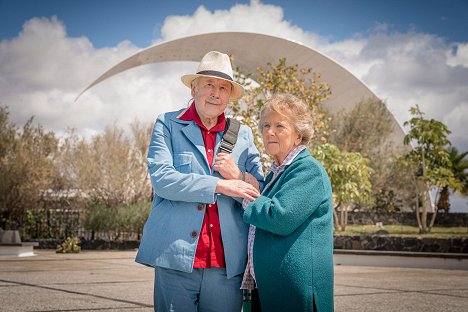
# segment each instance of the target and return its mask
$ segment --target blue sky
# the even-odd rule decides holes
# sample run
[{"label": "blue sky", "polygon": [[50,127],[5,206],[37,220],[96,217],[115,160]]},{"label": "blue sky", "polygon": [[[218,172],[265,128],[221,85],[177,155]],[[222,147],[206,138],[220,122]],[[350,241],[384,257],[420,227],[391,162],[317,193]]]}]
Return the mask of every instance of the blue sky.
[{"label": "blue sky", "polygon": [[[64,136],[71,127],[86,138],[100,132],[106,125],[117,123],[125,128],[136,119],[151,123],[160,112],[184,107],[190,97],[179,76],[193,71],[197,65],[192,63],[167,63],[138,68],[118,75],[86,92],[77,105],[74,100],[84,87],[114,65],[143,48],[159,42],[206,32],[231,31],[256,32],[295,40],[319,51],[336,61],[360,79],[378,96],[383,99],[400,124],[409,119],[409,108],[417,103],[427,117],[443,121],[452,132],[449,139],[461,152],[468,149],[468,0],[402,0],[372,1],[368,0],[250,1],[219,1],[79,0],[0,0],[0,105],[8,105],[12,121],[21,127],[31,116],[46,129]],[[459,200],[454,210],[468,210],[466,199]]]},{"label": "blue sky", "polygon": [[[74,1],[68,0],[1,0],[0,5],[0,39],[9,39],[15,37],[21,30],[24,22],[30,18],[43,16],[47,17],[56,16],[65,22],[69,36],[87,36],[96,47],[113,46],[124,40],[129,40],[139,47],[148,46],[157,35],[165,17],[169,15],[191,15],[200,4],[211,10],[225,10],[237,3],[249,3],[249,1],[186,1],[176,0],[170,1],[130,0],[101,0],[97,1],[87,0]],[[468,0],[462,0],[373,0],[346,0],[279,1],[275,0],[263,2],[284,7],[284,18],[298,26],[335,41],[355,36],[366,36],[369,30],[378,25],[386,24],[391,31],[405,32],[411,30],[440,35],[450,41],[466,41],[468,37]]]}]

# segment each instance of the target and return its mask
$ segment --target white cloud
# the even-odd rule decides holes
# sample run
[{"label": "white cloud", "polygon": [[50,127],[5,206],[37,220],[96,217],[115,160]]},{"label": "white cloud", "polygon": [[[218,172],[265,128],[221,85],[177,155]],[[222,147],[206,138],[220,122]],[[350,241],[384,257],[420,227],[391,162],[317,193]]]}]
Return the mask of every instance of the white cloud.
[{"label": "white cloud", "polygon": [[451,66],[462,66],[466,68],[468,68],[468,43],[459,43],[454,46],[454,47],[451,51],[447,52],[447,64]]},{"label": "white cloud", "polygon": [[[127,40],[114,47],[96,49],[86,37],[72,38],[67,35],[65,25],[57,19],[34,18],[27,22],[18,37],[0,42],[0,104],[9,106],[13,121],[22,124],[32,115],[36,115],[36,121],[59,134],[64,132],[68,127],[75,127],[81,134],[90,134],[100,131],[105,125],[115,122],[125,125],[137,118],[146,121],[152,120],[159,113],[185,106],[190,95],[180,81],[180,76],[195,69],[195,63],[171,63],[142,66],[118,75],[94,87],[83,95],[77,103],[72,102],[82,89],[106,70],[136,52],[138,48]],[[160,38],[155,38],[154,43],[200,33],[224,31],[237,31],[258,32],[290,39],[303,43],[318,50],[336,60],[368,85],[377,95],[386,100],[388,106],[400,123],[409,119],[408,108],[418,103],[428,117],[440,120],[447,124],[453,133],[452,138],[460,150],[468,150],[468,138],[466,134],[468,95],[466,84],[468,80],[468,43],[448,43],[436,36],[411,31],[407,33],[389,33],[385,25],[377,25],[368,37],[361,36],[338,42],[330,42],[316,34],[304,30],[285,20],[282,8],[252,0],[250,4],[237,4],[226,10],[209,11],[201,5],[192,15],[167,17],[161,29]]]},{"label": "white cloud", "polygon": [[[34,18],[25,23],[19,36],[9,41],[5,40],[0,42],[0,104],[9,107],[12,121],[21,126],[32,116],[47,129],[63,135],[69,128],[76,128],[78,132],[87,136],[97,133],[107,125],[116,122],[125,127],[136,118],[150,122],[158,113],[184,106],[189,95],[184,93],[186,88],[179,81],[180,74],[185,73],[185,67],[177,64],[168,69],[168,65],[161,64],[133,69],[98,85],[85,93],[76,104],[73,100],[88,84],[112,66],[136,52],[138,48],[126,40],[115,47],[98,49],[94,48],[87,38],[71,38],[67,36],[65,25],[55,17],[51,19],[41,18]],[[159,70],[165,75],[158,75]]]},{"label": "white cloud", "polygon": [[209,11],[204,6],[200,6],[191,16],[168,16],[165,20],[164,24],[161,30],[161,37],[155,41],[164,41],[197,34],[224,31],[236,31],[253,32],[277,36],[315,45],[322,40],[319,36],[305,31],[285,20],[282,8],[274,5],[264,4],[259,1],[252,0],[250,4],[236,4],[228,10],[223,10]]},{"label": "white cloud", "polygon": [[464,67],[463,62],[467,49],[468,44],[459,44],[456,55],[452,53],[452,45],[445,42],[437,36],[413,32],[403,33],[382,33],[380,30],[370,35],[367,39],[353,39],[324,46],[320,48],[343,65],[369,86],[378,96],[386,101],[387,105],[401,124],[410,118],[409,111],[410,107],[418,104],[427,118],[433,118],[445,123],[452,132],[450,139],[461,150],[468,150],[467,123],[468,125],[468,90],[466,86],[468,79],[468,67]]}]

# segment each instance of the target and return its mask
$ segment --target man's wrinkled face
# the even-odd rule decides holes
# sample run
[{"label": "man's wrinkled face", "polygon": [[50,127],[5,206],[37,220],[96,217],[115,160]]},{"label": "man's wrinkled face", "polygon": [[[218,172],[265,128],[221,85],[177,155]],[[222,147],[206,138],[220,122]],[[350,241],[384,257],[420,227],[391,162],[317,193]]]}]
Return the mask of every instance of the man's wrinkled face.
[{"label": "man's wrinkled face", "polygon": [[191,93],[194,99],[196,109],[202,121],[205,119],[211,119],[216,118],[223,113],[229,103],[229,99],[232,91],[232,84],[225,80],[209,77],[199,77],[193,81],[192,86]]}]

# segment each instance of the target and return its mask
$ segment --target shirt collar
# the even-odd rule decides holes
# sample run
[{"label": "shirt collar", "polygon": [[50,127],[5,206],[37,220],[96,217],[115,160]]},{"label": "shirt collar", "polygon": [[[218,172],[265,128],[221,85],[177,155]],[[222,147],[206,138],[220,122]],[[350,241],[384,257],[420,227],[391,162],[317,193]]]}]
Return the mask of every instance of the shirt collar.
[{"label": "shirt collar", "polygon": [[202,122],[196,109],[194,101],[192,101],[192,103],[188,109],[184,112],[182,114],[179,118],[179,119],[187,121],[191,121],[193,120],[201,129],[212,132],[217,132],[224,131],[226,123],[226,121],[225,114],[223,113],[219,116],[218,117],[217,124],[213,127],[211,129],[207,129],[203,123]]},{"label": "shirt collar", "polygon": [[292,163],[292,162],[299,153],[307,147],[304,145],[300,145],[291,150],[291,151],[286,157],[280,166],[275,161],[272,165],[270,169],[273,173],[275,175],[279,173],[282,170],[288,165]]}]

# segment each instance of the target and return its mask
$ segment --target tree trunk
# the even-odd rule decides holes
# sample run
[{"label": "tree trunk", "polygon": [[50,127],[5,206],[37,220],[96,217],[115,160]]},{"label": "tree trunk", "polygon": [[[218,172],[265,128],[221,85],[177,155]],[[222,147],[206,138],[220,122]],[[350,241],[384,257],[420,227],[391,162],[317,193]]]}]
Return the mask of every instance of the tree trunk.
[{"label": "tree trunk", "polygon": [[[438,210],[438,206],[436,205],[433,210],[433,215],[432,215],[428,229],[428,232],[430,232],[433,226],[434,225]],[[431,204],[432,206],[432,203]]]},{"label": "tree trunk", "polygon": [[344,232],[346,229],[346,228],[348,221],[348,209],[345,209],[344,211],[344,215],[342,229]]},{"label": "tree trunk", "polygon": [[440,210],[444,210],[445,212],[449,212],[450,205],[449,196],[449,190],[447,186],[444,186],[440,192],[438,200],[436,209]]},{"label": "tree trunk", "polygon": [[422,205],[421,220],[422,230],[421,234],[423,234],[427,233],[427,192],[425,189],[422,194]]},{"label": "tree trunk", "polygon": [[345,207],[343,207],[340,214],[340,224],[341,228],[340,231],[344,231],[345,229],[344,221]]},{"label": "tree trunk", "polygon": [[419,209],[419,192],[416,196],[416,205],[415,209],[417,224],[418,222],[419,233],[423,232],[422,231],[422,228]]},{"label": "tree trunk", "polygon": [[336,210],[337,212],[337,210],[341,204],[341,203],[342,202],[338,203],[338,205],[334,207],[333,211],[334,219],[334,227],[336,231],[340,231],[339,226],[339,220]]},{"label": "tree trunk", "polygon": [[420,180],[421,186],[422,187],[418,188],[422,190],[422,202],[421,223],[421,232],[419,233],[423,234],[427,233],[427,198],[428,192],[425,181],[426,181],[427,174],[426,173],[427,171],[425,157],[425,152],[424,147],[423,145],[421,154],[422,158],[422,180]]}]

